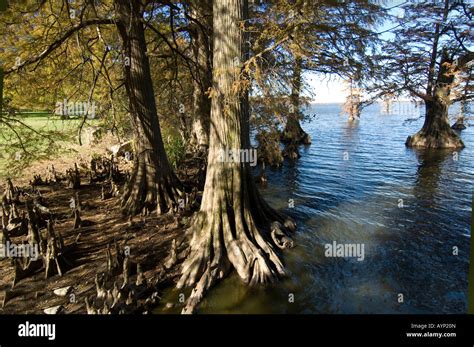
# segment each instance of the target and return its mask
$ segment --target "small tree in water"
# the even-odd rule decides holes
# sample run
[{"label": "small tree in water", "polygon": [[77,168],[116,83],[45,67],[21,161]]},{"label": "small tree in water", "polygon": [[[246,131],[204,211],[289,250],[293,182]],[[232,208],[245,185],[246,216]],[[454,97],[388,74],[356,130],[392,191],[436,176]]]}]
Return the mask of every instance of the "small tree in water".
[{"label": "small tree in water", "polygon": [[348,87],[349,93],[343,106],[343,112],[349,115],[349,121],[359,120],[360,116],[362,107],[361,92],[360,88],[357,88],[353,79],[351,77],[348,82]]}]

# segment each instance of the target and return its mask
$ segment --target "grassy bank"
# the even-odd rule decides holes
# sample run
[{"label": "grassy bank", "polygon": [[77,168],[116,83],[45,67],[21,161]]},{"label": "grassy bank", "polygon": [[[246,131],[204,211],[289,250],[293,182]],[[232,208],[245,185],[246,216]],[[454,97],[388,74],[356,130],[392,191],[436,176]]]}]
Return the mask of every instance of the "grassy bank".
[{"label": "grassy bank", "polygon": [[[82,121],[81,118],[62,119],[58,116],[52,115],[46,112],[24,112],[8,118],[8,125],[4,123],[0,124],[0,179],[9,176],[15,177],[26,167],[35,161],[51,158],[69,151],[69,147],[77,142],[78,130]],[[85,127],[98,124],[99,120],[86,120]],[[9,117],[4,114],[3,117]]]}]

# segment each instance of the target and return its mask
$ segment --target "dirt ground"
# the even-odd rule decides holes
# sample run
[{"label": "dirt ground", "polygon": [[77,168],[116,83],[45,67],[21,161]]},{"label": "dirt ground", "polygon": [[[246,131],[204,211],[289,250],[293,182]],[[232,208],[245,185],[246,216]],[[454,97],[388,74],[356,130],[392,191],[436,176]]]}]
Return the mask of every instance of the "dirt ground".
[{"label": "dirt ground", "polygon": [[[66,246],[72,244],[80,233],[77,245],[68,257],[72,265],[61,277],[57,274],[45,279],[44,270],[39,270],[29,277],[22,279],[13,287],[14,269],[9,258],[0,259],[0,314],[22,314],[43,313],[46,308],[62,305],[62,313],[86,313],[85,299],[96,294],[95,278],[98,273],[105,272],[107,268],[106,250],[109,243],[112,247],[116,241],[120,247],[129,246],[131,261],[141,264],[147,283],[152,283],[158,293],[163,289],[174,285],[179,273],[179,262],[169,269],[165,269],[164,264],[169,255],[172,241],[176,239],[177,244],[184,245],[186,225],[189,221],[191,213],[174,213],[158,216],[154,213],[146,217],[136,216],[132,220],[121,215],[119,197],[113,197],[102,201],[100,183],[88,184],[88,180],[83,176],[78,192],[83,208],[81,214],[82,226],[74,230],[74,220],[69,204],[76,191],[67,187],[66,181],[37,187],[41,194],[44,205],[51,210],[54,216],[54,230],[62,236]],[[70,295],[60,296],[53,293],[54,289],[72,286],[73,300]],[[11,242],[18,243],[24,241],[26,236],[11,237]],[[195,180],[189,174],[189,169],[183,179]],[[19,209],[24,209],[21,203]]]}]

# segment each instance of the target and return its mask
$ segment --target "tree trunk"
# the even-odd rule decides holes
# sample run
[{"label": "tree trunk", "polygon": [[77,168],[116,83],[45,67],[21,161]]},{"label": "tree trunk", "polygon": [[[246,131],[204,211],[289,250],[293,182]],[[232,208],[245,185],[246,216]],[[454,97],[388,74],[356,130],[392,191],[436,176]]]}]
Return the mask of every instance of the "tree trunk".
[{"label": "tree trunk", "polygon": [[446,23],[449,10],[449,1],[445,0],[443,15],[441,23],[437,22],[435,28],[433,44],[428,75],[428,82],[426,91],[425,108],[426,112],[424,125],[420,131],[414,135],[407,137],[406,146],[410,147],[433,148],[463,148],[464,144],[457,134],[451,128],[449,124],[448,111],[450,104],[449,98],[452,84],[454,80],[453,61],[448,54],[447,49],[443,49],[438,73],[436,81],[434,79],[441,25]]},{"label": "tree trunk", "polygon": [[410,147],[433,148],[464,148],[463,142],[455,132],[451,128],[449,123],[448,110],[450,102],[449,98],[454,77],[453,70],[453,62],[445,49],[442,56],[437,80],[433,90],[432,96],[425,100],[426,113],[424,125],[420,131],[414,135],[407,137],[406,146]]},{"label": "tree trunk", "polygon": [[407,138],[406,145],[409,147],[434,148],[463,148],[464,146],[463,142],[455,132],[450,127],[448,115],[448,106],[435,97],[435,100],[425,101],[425,106],[426,112],[424,125],[420,131],[414,135]]},{"label": "tree trunk", "polygon": [[190,230],[193,236],[190,245],[190,252],[182,267],[182,274],[177,286],[195,286],[182,313],[193,313],[206,291],[219,279],[223,278],[231,269],[235,269],[244,282],[252,284],[271,282],[285,273],[276,247],[282,248],[288,245],[286,231],[281,224],[285,224],[290,231],[296,227],[292,221],[286,220],[267,205],[256,188],[248,162],[223,162],[221,154],[224,149],[238,150],[250,148],[248,92],[245,86],[248,82],[241,77],[242,62],[246,57],[244,34],[241,29],[241,24],[247,13],[247,0],[220,0],[213,3],[214,23],[214,65],[210,141],[205,187],[200,211],[196,215]]},{"label": "tree trunk", "polygon": [[149,63],[142,19],[142,10],[139,0],[114,0],[118,19],[117,24],[118,30],[123,43],[124,53],[125,85],[129,99],[129,107],[135,134],[135,159],[133,173],[122,198],[122,206],[124,213],[132,215],[144,211],[149,212],[156,208],[158,213],[163,213],[178,204],[178,198],[181,193],[181,185],[174,173],[168,161],[163,144],[157,112]]},{"label": "tree trunk", "polygon": [[359,90],[358,88],[354,88],[354,82],[353,78],[350,78],[349,81],[350,84],[349,89],[349,95],[344,106],[346,110],[346,111],[349,115],[349,121],[354,121],[358,119],[360,119],[361,109],[360,97]]},{"label": "tree trunk", "polygon": [[298,150],[298,146],[301,144],[309,145],[311,142],[310,136],[302,129],[300,122],[301,115],[300,110],[300,96],[302,84],[301,76],[302,72],[302,57],[296,56],[294,64],[292,82],[292,91],[290,97],[290,111],[288,117],[282,136],[282,141],[285,145],[284,155],[292,159],[295,159],[300,157]]},{"label": "tree trunk", "polygon": [[200,150],[209,146],[209,137],[211,101],[207,93],[212,84],[212,42],[210,42],[212,37],[212,5],[204,1],[197,0],[192,3],[192,15],[199,22],[193,24],[192,36],[193,42],[193,53],[196,66],[194,77],[193,106],[194,112],[192,120],[191,133],[191,144]]}]

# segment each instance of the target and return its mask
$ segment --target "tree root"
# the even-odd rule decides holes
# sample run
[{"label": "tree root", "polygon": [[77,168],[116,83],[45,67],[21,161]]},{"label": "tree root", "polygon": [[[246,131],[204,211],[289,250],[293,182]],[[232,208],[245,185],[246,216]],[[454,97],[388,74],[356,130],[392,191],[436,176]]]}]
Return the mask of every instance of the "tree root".
[{"label": "tree root", "polygon": [[441,132],[434,131],[429,133],[422,129],[414,135],[408,137],[405,143],[407,147],[430,148],[464,148],[465,146],[463,142],[460,138],[451,128],[447,127],[445,131]]},{"label": "tree root", "polygon": [[[194,286],[190,296],[187,301],[182,313],[194,313],[206,292],[217,282],[224,277],[231,269],[235,270],[243,282],[251,285],[264,284],[269,284],[287,274],[278,254],[278,250],[293,247],[293,243],[288,232],[295,230],[296,226],[293,221],[284,218],[266,204],[257,192],[250,194],[249,200],[253,200],[260,208],[253,210],[246,208],[240,208],[238,203],[222,209],[218,215],[201,211],[196,216],[190,231],[193,235],[190,245],[190,253],[182,266],[182,275],[176,287],[180,288]],[[260,222],[261,226],[255,225],[256,221]]]},{"label": "tree root", "polygon": [[155,210],[160,215],[178,208],[180,200],[184,193],[184,189],[178,179],[173,173],[165,176],[152,172],[147,172],[146,168],[142,167],[135,170],[130,180],[127,185],[124,193],[122,197],[122,210],[125,215],[148,214]]},{"label": "tree root", "polygon": [[293,161],[299,159],[301,156],[299,152],[298,145],[298,143],[296,142],[291,142],[286,144],[284,149],[283,152],[283,156]]},{"label": "tree root", "polygon": [[310,135],[305,132],[298,121],[294,122],[295,121],[289,123],[285,128],[281,136],[281,141],[286,144],[294,143],[297,145],[310,145],[312,142]]},{"label": "tree root", "polygon": [[311,139],[309,135],[304,131],[298,121],[296,122],[292,121],[291,124],[287,124],[287,125],[281,136],[281,140],[285,145],[283,152],[283,156],[291,160],[298,160],[301,156],[298,149],[300,145],[311,145]]}]

